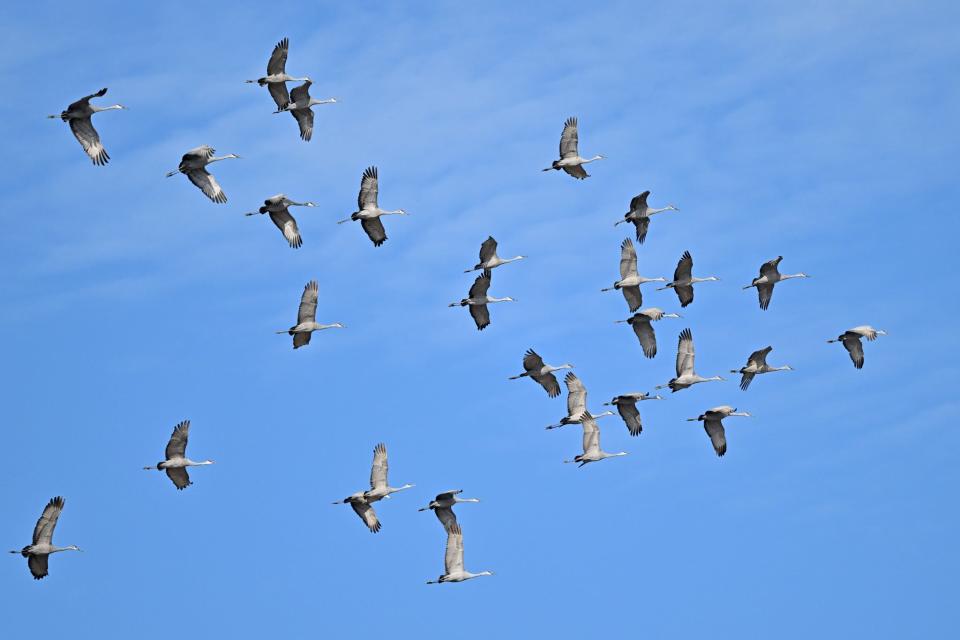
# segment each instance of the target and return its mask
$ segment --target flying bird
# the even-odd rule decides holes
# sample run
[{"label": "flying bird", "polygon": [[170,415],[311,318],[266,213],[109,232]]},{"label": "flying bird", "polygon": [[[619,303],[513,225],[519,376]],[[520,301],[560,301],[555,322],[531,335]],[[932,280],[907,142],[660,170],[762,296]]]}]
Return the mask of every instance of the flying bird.
[{"label": "flying bird", "polygon": [[267,75],[256,80],[246,80],[246,83],[256,83],[260,86],[266,86],[278,109],[283,109],[290,103],[290,97],[285,82],[310,82],[310,77],[293,77],[287,74],[285,69],[289,48],[289,38],[284,38],[275,45],[267,66]]},{"label": "flying bird", "polygon": [[48,559],[50,554],[63,551],[82,551],[78,546],[70,545],[62,548],[52,544],[52,539],[57,522],[64,505],[64,499],[58,496],[51,499],[45,507],[35,526],[31,544],[24,547],[20,550],[11,550],[10,554],[19,554],[28,559],[28,567],[35,580],[39,580],[48,575]]},{"label": "flying bird", "polygon": [[120,110],[128,108],[119,104],[103,107],[89,104],[92,98],[105,96],[108,88],[104,88],[99,91],[74,102],[58,115],[49,115],[48,118],[52,119],[59,118],[63,121],[68,123],[74,135],[94,164],[101,166],[107,164],[110,158],[103,146],[98,133],[94,128],[91,122],[91,116],[95,113],[111,110]]},{"label": "flying bird", "polygon": [[313,82],[307,79],[303,84],[293,89],[290,93],[291,101],[284,107],[279,107],[277,113],[288,110],[297,122],[299,127],[301,139],[305,141],[311,141],[314,125],[314,114],[311,107],[315,105],[332,104],[337,102],[336,97],[322,100],[311,98],[309,94],[309,88]]},{"label": "flying bird", "polygon": [[421,512],[429,510],[433,510],[436,516],[441,523],[445,530],[449,531],[451,527],[457,523],[457,519],[452,507],[458,503],[477,503],[481,500],[474,498],[459,498],[458,495],[462,493],[462,489],[457,489],[438,494],[426,507],[417,510]]},{"label": "flying bird", "polygon": [[746,392],[755,375],[778,371],[793,370],[791,366],[787,365],[776,367],[772,367],[766,363],[766,357],[772,350],[772,346],[768,346],[752,353],[749,357],[746,365],[738,370],[731,370],[731,373],[738,373],[742,374],[740,388]]},{"label": "flying bird", "polygon": [[564,460],[565,463],[580,463],[577,467],[581,467],[589,463],[598,461],[613,457],[626,456],[627,452],[610,453],[602,451],[600,445],[600,433],[598,424],[592,415],[588,412],[584,412],[582,416],[581,425],[583,429],[583,440],[582,445],[583,453],[578,455],[572,460]]},{"label": "flying bird", "polygon": [[666,313],[662,310],[654,307],[641,310],[628,319],[615,321],[615,323],[625,323],[630,324],[641,345],[645,357],[652,358],[656,356],[657,352],[657,346],[655,333],[651,323],[659,320],[665,317],[680,318],[680,314],[670,313]]},{"label": "flying bird", "polygon": [[836,339],[832,339],[827,341],[829,343],[841,342],[848,352],[856,369],[862,369],[864,362],[864,353],[861,338],[865,338],[869,341],[873,341],[879,336],[884,336],[888,334],[884,331],[875,329],[871,326],[867,325],[863,325],[847,330]]},{"label": "flying bird", "polygon": [[302,247],[302,240],[296,220],[289,211],[290,206],[316,207],[314,202],[296,202],[289,199],[286,195],[281,193],[266,199],[257,212],[245,212],[244,216],[252,216],[269,213],[270,218],[280,231],[288,242],[290,247],[295,249]]},{"label": "flying bird", "polygon": [[316,310],[318,298],[318,284],[315,280],[307,283],[302,294],[298,312],[297,324],[286,330],[275,331],[279,334],[288,334],[293,336],[293,348],[296,349],[309,344],[313,331],[335,328],[344,328],[344,325],[338,322],[330,324],[317,324],[316,319]]},{"label": "flying bird", "polygon": [[559,384],[553,372],[565,369],[572,369],[573,365],[568,363],[558,366],[552,366],[544,363],[543,358],[532,349],[528,349],[523,360],[524,372],[515,376],[512,376],[508,379],[513,380],[524,377],[528,377],[540,384],[551,398],[556,397],[560,394],[560,389]]},{"label": "flying bird", "polygon": [[562,170],[576,179],[585,179],[589,176],[582,165],[606,158],[601,155],[596,155],[590,159],[586,159],[580,156],[578,150],[578,125],[577,118],[571,117],[566,120],[561,137],[559,148],[560,159],[553,161],[551,166],[542,171]]},{"label": "flying bird", "polygon": [[[585,387],[578,377],[571,372],[567,372],[564,381],[568,391],[567,400],[567,411],[568,415],[561,419],[559,423],[547,426],[546,429],[553,429],[572,424],[580,424],[583,416],[587,414],[586,401],[587,403],[587,392]],[[596,415],[595,418],[613,415],[612,411],[605,411]]]},{"label": "flying bird", "polygon": [[222,156],[214,156],[215,150],[207,145],[203,145],[190,150],[184,154],[177,169],[166,173],[166,177],[171,177],[179,173],[183,174],[209,198],[216,203],[227,203],[227,197],[213,175],[206,170],[207,165],[226,159],[235,159],[241,157],[236,154],[229,154]]},{"label": "flying bird", "polygon": [[708,410],[696,418],[689,418],[688,421],[702,421],[704,424],[704,428],[710,439],[717,456],[722,456],[726,453],[727,447],[724,427],[722,423],[722,419],[732,416],[739,416],[752,417],[748,412],[739,412],[734,408],[730,406],[719,406]]},{"label": "flying bird", "polygon": [[380,217],[386,215],[410,215],[402,209],[392,210],[381,210],[378,205],[378,172],[376,167],[372,166],[366,169],[362,175],[360,191],[358,195],[358,204],[359,210],[351,214],[349,218],[338,221],[338,225],[346,222],[360,220],[363,229],[375,246],[380,246],[388,239]]},{"label": "flying bird", "polygon": [[464,273],[481,270],[489,270],[505,264],[523,259],[527,257],[520,255],[507,259],[500,258],[497,254],[497,250],[498,242],[490,235],[481,245],[479,256],[479,263],[472,268],[464,271]]},{"label": "flying bird", "polygon": [[693,277],[692,274],[693,259],[689,251],[685,251],[678,263],[674,273],[674,280],[656,290],[663,290],[669,288],[674,288],[682,307],[686,307],[693,302],[694,296],[693,284],[698,282],[717,281],[720,279],[715,276],[711,276],[704,278]]},{"label": "flying bird", "polygon": [[462,531],[458,523],[454,523],[447,531],[447,539],[444,564],[444,573],[436,580],[427,581],[427,584],[434,584],[450,582],[460,582],[482,576],[492,576],[493,572],[485,571],[474,574],[464,569],[464,559]]},{"label": "flying bird", "polygon": [[799,278],[806,278],[810,277],[806,273],[788,274],[781,274],[778,269],[778,265],[782,261],[783,255],[768,261],[761,265],[759,273],[759,277],[753,279],[751,283],[743,287],[744,291],[752,287],[756,287],[758,293],[760,309],[764,310],[768,309],[772,296],[774,287],[777,283],[785,280]]},{"label": "flying bird", "polygon": [[675,206],[669,203],[666,207],[660,208],[650,208],[647,203],[647,199],[650,194],[649,189],[631,199],[629,211],[624,214],[624,218],[616,222],[614,226],[627,222],[631,222],[635,225],[637,243],[643,244],[645,240],[650,224],[651,216],[666,211],[679,209]]},{"label": "flying bird", "polygon": [[381,525],[371,504],[384,498],[389,498],[391,494],[413,487],[413,483],[394,488],[388,485],[387,477],[388,469],[387,451],[384,443],[380,443],[375,446],[370,478],[370,490],[357,492],[340,501],[335,502],[332,504],[350,504],[354,510],[372,533],[380,531]]},{"label": "flying bird", "polygon": [[487,294],[491,281],[491,273],[488,269],[484,272],[476,278],[468,293],[467,297],[458,302],[449,303],[448,307],[469,306],[469,311],[475,322],[478,330],[482,330],[491,324],[487,305],[492,303],[516,301],[510,297],[495,298]]},{"label": "flying bird", "polygon": [[694,369],[695,350],[691,331],[687,327],[679,335],[676,365],[676,376],[666,384],[657,386],[656,390],[669,387],[672,393],[687,388],[695,384],[710,381],[721,381],[725,379],[720,376],[705,378],[696,373]]},{"label": "flying bird", "polygon": [[637,270],[637,254],[632,240],[625,238],[621,245],[620,272],[621,278],[613,283],[612,287],[601,289],[602,292],[614,290],[621,290],[631,312],[635,312],[642,304],[642,293],[639,286],[648,282],[666,282],[665,278],[647,278],[640,276]]},{"label": "flying bird", "polygon": [[165,448],[165,460],[158,463],[154,466],[143,467],[144,470],[164,470],[177,489],[182,490],[192,484],[187,471],[187,467],[212,465],[215,461],[207,460],[196,462],[186,457],[185,452],[188,442],[190,420],[184,420],[175,427]]},{"label": "flying bird", "polygon": [[659,395],[651,395],[647,393],[636,392],[616,396],[609,402],[603,405],[608,406],[615,405],[631,436],[638,436],[642,431],[642,424],[639,411],[636,406],[638,402],[646,400],[662,400],[663,398]]}]

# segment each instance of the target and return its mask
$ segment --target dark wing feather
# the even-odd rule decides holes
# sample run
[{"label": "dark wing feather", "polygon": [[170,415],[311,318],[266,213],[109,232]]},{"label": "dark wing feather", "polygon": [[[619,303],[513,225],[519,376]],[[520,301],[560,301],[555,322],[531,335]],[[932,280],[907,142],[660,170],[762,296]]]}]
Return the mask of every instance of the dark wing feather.
[{"label": "dark wing feather", "polygon": [[704,427],[706,432],[710,438],[714,449],[718,456],[722,456],[726,453],[727,447],[725,436],[725,431],[722,422],[719,420],[704,419]]},{"label": "dark wing feather", "polygon": [[559,149],[560,158],[575,157],[578,155],[578,123],[576,117],[571,117],[566,120],[562,134]]},{"label": "dark wing feather", "polygon": [[298,248],[302,246],[302,239],[295,219],[290,213],[288,209],[285,207],[279,211],[270,211],[269,214],[272,221],[281,231],[291,248]]},{"label": "dark wing feather", "polygon": [[771,301],[774,288],[774,284],[764,283],[756,284],[757,292],[758,290],[759,305],[762,310],[767,310]]},{"label": "dark wing feather", "polygon": [[186,468],[182,467],[177,467],[173,468],[167,468],[165,471],[168,477],[173,483],[178,490],[182,490],[192,484]]},{"label": "dark wing feather", "polygon": [[647,208],[647,199],[650,194],[649,189],[636,196],[631,199],[630,204],[630,211],[639,211],[643,210]]},{"label": "dark wing feather", "polygon": [[58,496],[51,499],[45,507],[35,526],[32,539],[34,545],[39,544],[51,544],[52,538],[59,516],[63,509],[64,505],[64,499]]},{"label": "dark wing feather", "polygon": [[378,208],[378,172],[377,167],[371,166],[366,169],[362,175],[360,191],[358,195],[358,207],[361,211],[366,208]]},{"label": "dark wing feather", "polygon": [[386,241],[387,237],[384,227],[379,217],[374,218],[361,218],[361,226],[375,246],[380,246]]},{"label": "dark wing feather", "polygon": [[617,404],[618,413],[624,421],[631,436],[638,436],[642,431],[642,424],[639,411],[635,403],[625,402],[621,400]]},{"label": "dark wing feather", "polygon": [[484,270],[482,274],[476,277],[476,278],[468,293],[468,298],[479,298],[487,296],[488,289],[491,283],[491,272],[488,270]]},{"label": "dark wing feather", "polygon": [[311,141],[314,125],[314,114],[311,108],[305,108],[303,109],[293,109],[290,112],[297,122],[299,127],[301,140],[307,141]]},{"label": "dark wing feather", "polygon": [[285,73],[285,65],[287,60],[289,47],[289,42],[288,38],[284,38],[276,44],[268,61],[267,72],[268,75],[273,75]]},{"label": "dark wing feather", "polygon": [[39,580],[48,575],[48,557],[47,553],[42,555],[32,555],[28,556],[28,567],[35,580]]},{"label": "dark wing feather", "polygon": [[434,509],[435,514],[445,530],[449,531],[451,527],[457,523],[457,519],[451,507],[439,507]]},{"label": "dark wing feather", "polygon": [[553,398],[559,396],[561,392],[561,389],[558,381],[556,377],[553,373],[549,373],[536,379],[548,394],[549,397]]},{"label": "dark wing feather", "polygon": [[490,235],[481,245],[479,256],[481,264],[484,263],[495,255],[497,250],[498,244],[496,240]]},{"label": "dark wing feather", "polygon": [[639,244],[643,244],[647,235],[650,224],[650,219],[647,215],[633,220],[636,231],[636,238]]},{"label": "dark wing feather", "polygon": [[89,106],[89,102],[92,98],[104,96],[107,92],[107,88],[103,88],[95,93],[86,96],[70,104],[67,108],[66,112],[72,112],[84,110]]},{"label": "dark wing feather", "polygon": [[478,330],[482,330],[490,325],[490,318],[488,308],[486,304],[482,305],[469,305],[469,311],[475,322]]},{"label": "dark wing feather", "polygon": [[848,333],[843,336],[842,343],[843,345],[849,353],[851,359],[856,369],[861,369],[864,364],[864,353],[862,343],[858,335]]},{"label": "dark wing feather", "polygon": [[569,175],[577,179],[584,179],[590,177],[584,168],[580,165],[576,165],[572,166],[565,166],[561,168]]},{"label": "dark wing feather", "polygon": [[185,452],[188,442],[190,424],[190,420],[185,420],[175,426],[165,450],[165,457],[167,460],[185,457]]},{"label": "dark wing feather", "polygon": [[685,307],[692,303],[694,299],[694,290],[692,285],[685,285],[683,286],[675,286],[674,288],[682,307]]},{"label": "dark wing feather", "polygon": [[92,125],[90,118],[69,119],[69,125],[72,132],[94,164],[100,166],[107,164],[109,157],[102,144],[99,135]]},{"label": "dark wing feather", "polygon": [[655,332],[649,320],[644,321],[640,320],[631,323],[634,331],[641,345],[645,357],[650,358],[655,358],[657,351],[657,346]]},{"label": "dark wing feather", "polygon": [[637,311],[642,304],[642,293],[639,286],[628,286],[620,288],[631,312]]},{"label": "dark wing feather", "polygon": [[376,533],[381,529],[381,525],[372,506],[365,502],[350,502],[351,506],[372,533]]},{"label": "dark wing feather", "polygon": [[525,354],[523,361],[523,368],[529,373],[539,373],[544,366],[544,362],[541,356],[532,349],[529,349]]},{"label": "dark wing feather", "polygon": [[290,103],[290,97],[285,82],[272,82],[267,84],[268,91],[279,109],[285,109]]},{"label": "dark wing feather", "polygon": [[186,173],[189,180],[196,186],[210,199],[216,203],[227,203],[227,197],[213,175],[208,172],[203,166],[189,169]]},{"label": "dark wing feather", "polygon": [[318,285],[317,281],[311,281],[306,284],[303,292],[298,310],[297,323],[311,322],[315,321],[318,296]]}]

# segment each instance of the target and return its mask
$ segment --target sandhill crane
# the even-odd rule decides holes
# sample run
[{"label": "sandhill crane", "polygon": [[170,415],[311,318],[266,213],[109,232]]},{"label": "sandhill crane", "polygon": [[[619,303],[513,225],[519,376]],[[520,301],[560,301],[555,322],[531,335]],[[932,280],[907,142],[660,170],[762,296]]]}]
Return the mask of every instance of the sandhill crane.
[{"label": "sandhill crane", "polygon": [[861,338],[865,337],[869,341],[873,341],[879,336],[884,336],[888,334],[884,331],[875,329],[871,326],[867,325],[863,325],[847,330],[836,339],[832,339],[827,341],[829,343],[841,342],[848,352],[856,369],[862,369],[864,362],[864,353]]},{"label": "sandhill crane", "polygon": [[660,320],[665,317],[680,318],[680,314],[670,313],[666,313],[658,308],[648,308],[639,311],[628,319],[615,321],[615,323],[625,323],[630,324],[641,345],[645,357],[650,358],[656,357],[657,349],[656,337],[651,322]]},{"label": "sandhill crane", "polygon": [[742,373],[740,387],[743,391],[747,390],[755,375],[778,371],[794,370],[788,365],[773,367],[766,363],[766,357],[772,350],[772,346],[768,346],[752,353],[749,357],[746,365],[738,370],[731,370],[731,373]]},{"label": "sandhill crane", "polygon": [[752,417],[748,412],[738,412],[734,407],[724,405],[712,408],[707,411],[696,418],[686,419],[689,421],[702,421],[706,432],[710,438],[714,449],[717,455],[722,457],[726,452],[727,447],[724,427],[722,423],[722,419],[732,416],[739,416]]},{"label": "sandhill crane", "polygon": [[666,282],[665,278],[661,277],[655,278],[646,278],[639,275],[637,269],[637,254],[632,240],[625,238],[621,245],[620,270],[621,279],[613,283],[612,287],[601,289],[602,292],[614,290],[621,290],[631,312],[635,312],[642,304],[642,293],[639,286],[648,282]]},{"label": "sandhill crane", "polygon": [[553,372],[565,369],[572,369],[573,365],[568,363],[558,366],[554,366],[545,364],[541,356],[532,349],[528,349],[523,360],[524,372],[508,379],[512,380],[519,379],[523,377],[528,377],[541,385],[551,398],[556,397],[560,394],[560,389],[559,384]]},{"label": "sandhill crane", "polygon": [[561,169],[576,179],[585,179],[589,176],[582,165],[606,158],[601,155],[596,155],[592,158],[586,159],[580,156],[578,150],[578,123],[576,117],[569,117],[565,122],[564,128],[561,137],[559,148],[560,159],[553,161],[551,167],[543,169],[543,171],[557,170]]},{"label": "sandhill crane", "polygon": [[209,198],[216,203],[227,203],[227,197],[213,175],[207,171],[206,166],[212,163],[226,159],[236,159],[241,157],[233,153],[222,156],[214,156],[215,150],[207,145],[203,145],[190,150],[184,154],[179,165],[178,169],[166,173],[166,177],[172,177],[178,173],[182,173]]},{"label": "sandhill crane", "polygon": [[52,119],[59,118],[63,121],[68,123],[75,137],[94,164],[101,166],[107,164],[110,159],[102,144],[98,133],[94,128],[91,122],[91,116],[95,113],[112,110],[122,110],[128,108],[119,104],[103,107],[89,104],[92,98],[101,97],[106,94],[108,88],[104,88],[95,93],[84,97],[72,103],[58,115],[49,115],[48,118]]},{"label": "sandhill crane", "polygon": [[472,268],[464,271],[464,273],[481,270],[489,270],[505,264],[526,258],[527,256],[520,255],[507,259],[500,258],[496,253],[498,244],[496,240],[490,235],[481,245],[479,255],[479,263]]},{"label": "sandhill crane", "polygon": [[378,207],[378,172],[376,167],[371,166],[364,171],[361,181],[361,186],[358,196],[358,204],[359,210],[351,214],[349,218],[338,221],[338,225],[346,222],[360,220],[363,229],[375,246],[381,246],[387,237],[380,217],[384,215],[410,215],[402,209],[392,210],[383,210]]},{"label": "sandhill crane", "polygon": [[345,328],[343,324],[338,322],[330,324],[317,324],[316,319],[316,310],[318,298],[318,281],[310,281],[305,286],[298,310],[297,324],[286,330],[275,331],[279,334],[293,335],[293,348],[297,349],[310,343],[312,332],[334,328]]},{"label": "sandhill crane", "polygon": [[459,524],[455,523],[447,529],[447,539],[444,566],[444,573],[436,580],[427,581],[427,584],[434,584],[450,582],[460,582],[482,576],[493,576],[492,571],[484,571],[475,574],[465,570],[464,567],[462,531]]},{"label": "sandhill crane", "polygon": [[777,283],[785,280],[799,278],[810,278],[807,274],[803,273],[791,274],[781,274],[778,270],[778,266],[784,256],[779,256],[776,258],[768,261],[761,265],[759,273],[759,277],[753,279],[751,284],[742,287],[745,290],[755,286],[758,292],[760,309],[764,310],[768,309],[772,296],[774,287]]},{"label": "sandhill crane", "polygon": [[676,377],[672,379],[665,385],[658,385],[655,389],[670,388],[674,392],[687,388],[695,384],[710,381],[721,381],[725,379],[720,376],[715,376],[707,378],[702,377],[694,371],[695,352],[691,329],[686,328],[679,335],[676,365]]},{"label": "sandhill crane", "polygon": [[31,544],[24,547],[20,550],[11,550],[10,554],[19,554],[28,559],[28,567],[35,580],[39,580],[48,575],[48,558],[50,554],[65,551],[82,551],[78,546],[70,545],[62,548],[52,544],[52,537],[60,514],[64,506],[64,499],[58,495],[49,501],[35,526]]},{"label": "sandhill crane", "polygon": [[285,72],[285,65],[287,60],[289,48],[289,38],[284,38],[275,45],[267,66],[267,75],[256,80],[246,80],[245,83],[256,83],[260,86],[267,86],[269,92],[279,109],[286,107],[291,101],[286,86],[286,82],[310,82],[310,77],[292,77]]},{"label": "sandhill crane", "polygon": [[581,467],[586,464],[606,459],[606,458],[623,456],[627,455],[627,452],[610,453],[602,451],[600,447],[600,433],[598,424],[592,415],[588,412],[584,412],[582,416],[581,425],[583,429],[583,440],[582,445],[583,453],[576,456],[571,460],[564,460],[565,463],[580,463],[577,467]]},{"label": "sandhill crane", "polygon": [[194,466],[204,466],[214,464],[214,460],[194,461],[184,456],[188,441],[190,425],[190,420],[185,420],[175,426],[165,450],[165,460],[158,463],[154,466],[143,467],[144,470],[164,470],[177,489],[182,490],[192,484],[186,468]]},{"label": "sandhill crane", "polygon": [[375,446],[370,478],[370,490],[357,492],[340,501],[335,502],[332,504],[350,504],[354,510],[372,533],[380,531],[381,525],[371,504],[384,498],[389,498],[391,494],[413,487],[415,485],[409,484],[396,488],[388,486],[387,479],[388,467],[386,446],[382,442]]},{"label": "sandhill crane", "polygon": [[[580,424],[583,416],[587,414],[586,401],[587,403],[587,392],[585,387],[577,376],[570,371],[565,377],[564,381],[568,391],[567,402],[567,409],[568,415],[561,419],[558,423],[547,426],[546,429],[553,429],[572,424]],[[610,411],[605,411],[593,417],[597,418],[603,417],[614,414]]]},{"label": "sandhill crane", "polygon": [[315,203],[309,201],[305,202],[296,202],[289,199],[286,195],[281,193],[266,199],[257,212],[245,212],[244,216],[252,216],[269,213],[270,218],[280,231],[288,242],[291,248],[298,248],[302,247],[302,241],[296,220],[289,211],[290,206],[316,207]]},{"label": "sandhill crane", "polygon": [[301,85],[293,89],[290,93],[291,101],[284,107],[280,107],[275,113],[280,113],[288,110],[297,122],[299,127],[301,139],[305,141],[311,141],[314,123],[314,114],[311,107],[315,105],[332,104],[337,102],[337,98],[331,98],[320,100],[312,98],[309,94],[309,88],[313,81],[307,80]]},{"label": "sandhill crane", "polygon": [[462,489],[457,489],[438,494],[426,507],[417,510],[421,512],[429,510],[433,510],[436,516],[441,523],[445,530],[449,531],[450,528],[458,522],[455,514],[452,509],[455,504],[460,503],[479,503],[481,500],[474,498],[459,498],[458,495],[462,493]]},{"label": "sandhill crane", "polygon": [[646,400],[663,400],[662,396],[639,392],[633,392],[616,396],[609,402],[603,404],[606,406],[616,405],[619,414],[626,425],[631,436],[638,436],[642,431],[642,424],[639,412],[636,406],[638,402]]},{"label": "sandhill crane", "polygon": [[656,290],[663,290],[669,288],[674,288],[682,307],[686,307],[693,302],[694,296],[693,284],[698,282],[719,281],[719,277],[713,276],[702,278],[694,277],[691,275],[693,263],[692,257],[689,251],[685,251],[678,263],[674,273],[673,281]]},{"label": "sandhill crane", "polygon": [[469,306],[469,310],[479,331],[485,329],[490,323],[489,313],[487,305],[491,303],[506,302],[514,302],[514,298],[508,297],[498,298],[487,295],[491,280],[491,274],[490,270],[486,270],[476,278],[468,293],[467,297],[458,302],[449,303],[448,307]]},{"label": "sandhill crane", "polygon": [[669,203],[666,207],[660,208],[650,208],[647,203],[647,199],[650,194],[649,189],[631,199],[629,211],[624,214],[624,218],[616,222],[614,226],[627,222],[631,222],[635,225],[637,243],[643,244],[645,240],[649,227],[651,216],[666,211],[676,211],[679,209],[674,205]]}]

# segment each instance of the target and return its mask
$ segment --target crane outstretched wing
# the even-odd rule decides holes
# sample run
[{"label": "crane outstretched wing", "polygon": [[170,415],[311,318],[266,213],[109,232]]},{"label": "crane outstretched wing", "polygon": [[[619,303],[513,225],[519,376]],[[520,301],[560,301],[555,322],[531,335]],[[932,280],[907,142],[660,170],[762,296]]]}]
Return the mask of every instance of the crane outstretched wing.
[{"label": "crane outstretched wing", "polygon": [[185,452],[188,442],[190,424],[190,420],[185,420],[176,425],[166,446],[165,453],[165,458],[168,460],[185,457]]},{"label": "crane outstretched wing", "polygon": [[388,485],[387,477],[388,471],[388,465],[387,450],[384,443],[379,443],[375,446],[370,478],[370,483],[371,489],[386,489]]},{"label": "crane outstretched wing", "polygon": [[59,516],[63,509],[64,505],[64,499],[57,495],[48,502],[36,524],[33,534],[33,545],[42,544],[48,545],[51,544],[52,538]]},{"label": "crane outstretched wing", "polygon": [[687,328],[680,333],[678,343],[678,349],[676,361],[676,376],[679,377],[694,373],[694,365],[695,353],[691,329]]},{"label": "crane outstretched wing", "polygon": [[578,156],[578,123],[576,117],[569,117],[565,122],[564,128],[561,137],[559,148],[560,159]]},{"label": "crane outstretched wing", "polygon": [[455,523],[447,529],[447,540],[445,552],[445,559],[444,563],[446,575],[462,573],[464,565],[462,531],[458,523]]},{"label": "crane outstretched wing", "polygon": [[482,244],[480,249],[479,258],[480,263],[483,264],[496,255],[498,244],[496,240],[490,235]]},{"label": "crane outstretched wing", "polygon": [[102,166],[108,163],[109,157],[102,144],[98,133],[93,126],[89,116],[85,118],[73,119],[69,119],[69,125],[75,137],[79,142],[86,153],[95,165]]},{"label": "crane outstretched wing", "polygon": [[361,225],[363,229],[375,246],[381,246],[387,238],[385,229],[379,217],[374,218],[361,218]]},{"label": "crane outstretched wing", "polygon": [[227,203],[227,197],[213,175],[208,172],[205,167],[197,167],[188,170],[186,174],[189,180],[196,186],[211,200],[216,203]]},{"label": "crane outstretched wing", "polygon": [[371,208],[374,209],[378,208],[378,172],[377,167],[371,166],[366,169],[362,175],[360,191],[358,195],[358,206],[360,210]]},{"label": "crane outstretched wing", "polygon": [[281,231],[291,248],[298,248],[302,246],[302,239],[300,235],[297,223],[295,219],[286,207],[278,211],[270,211],[269,214],[272,221]]},{"label": "crane outstretched wing", "polygon": [[381,525],[373,508],[371,505],[365,502],[350,502],[351,506],[372,533],[380,531]]}]

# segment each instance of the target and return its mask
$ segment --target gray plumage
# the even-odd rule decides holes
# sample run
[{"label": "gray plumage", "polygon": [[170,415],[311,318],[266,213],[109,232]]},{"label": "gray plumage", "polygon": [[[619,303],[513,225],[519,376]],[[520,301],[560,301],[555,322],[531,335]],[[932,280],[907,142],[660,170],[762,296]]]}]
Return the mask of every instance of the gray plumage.
[{"label": "gray plumage", "polygon": [[51,499],[45,507],[35,526],[31,544],[24,547],[20,550],[11,550],[10,554],[19,554],[28,559],[28,567],[34,579],[39,580],[48,575],[48,560],[50,554],[65,551],[81,551],[74,545],[59,547],[52,543],[52,538],[60,515],[64,507],[65,502],[62,497],[58,496]]},{"label": "gray plumage", "polygon": [[95,166],[102,166],[108,163],[110,158],[101,142],[100,136],[92,124],[91,118],[93,114],[104,111],[127,109],[123,105],[117,104],[106,107],[99,107],[90,103],[91,99],[104,96],[107,92],[107,88],[103,88],[97,92],[84,97],[72,103],[58,115],[49,115],[51,119],[59,118],[63,121],[68,123],[73,134]]},{"label": "gray plumage", "polygon": [[171,177],[179,173],[183,174],[213,202],[222,204],[227,202],[227,197],[223,190],[212,174],[205,168],[210,164],[227,159],[235,159],[241,157],[235,154],[227,154],[223,156],[214,156],[215,150],[208,145],[202,145],[184,153],[177,169],[166,173],[166,177]]},{"label": "gray plumage", "polygon": [[184,420],[175,427],[169,439],[165,449],[165,459],[154,466],[143,467],[147,470],[163,470],[177,489],[182,490],[191,485],[192,482],[187,471],[187,467],[213,465],[214,460],[194,461],[186,457],[186,449],[188,442],[190,426],[190,420]]}]

